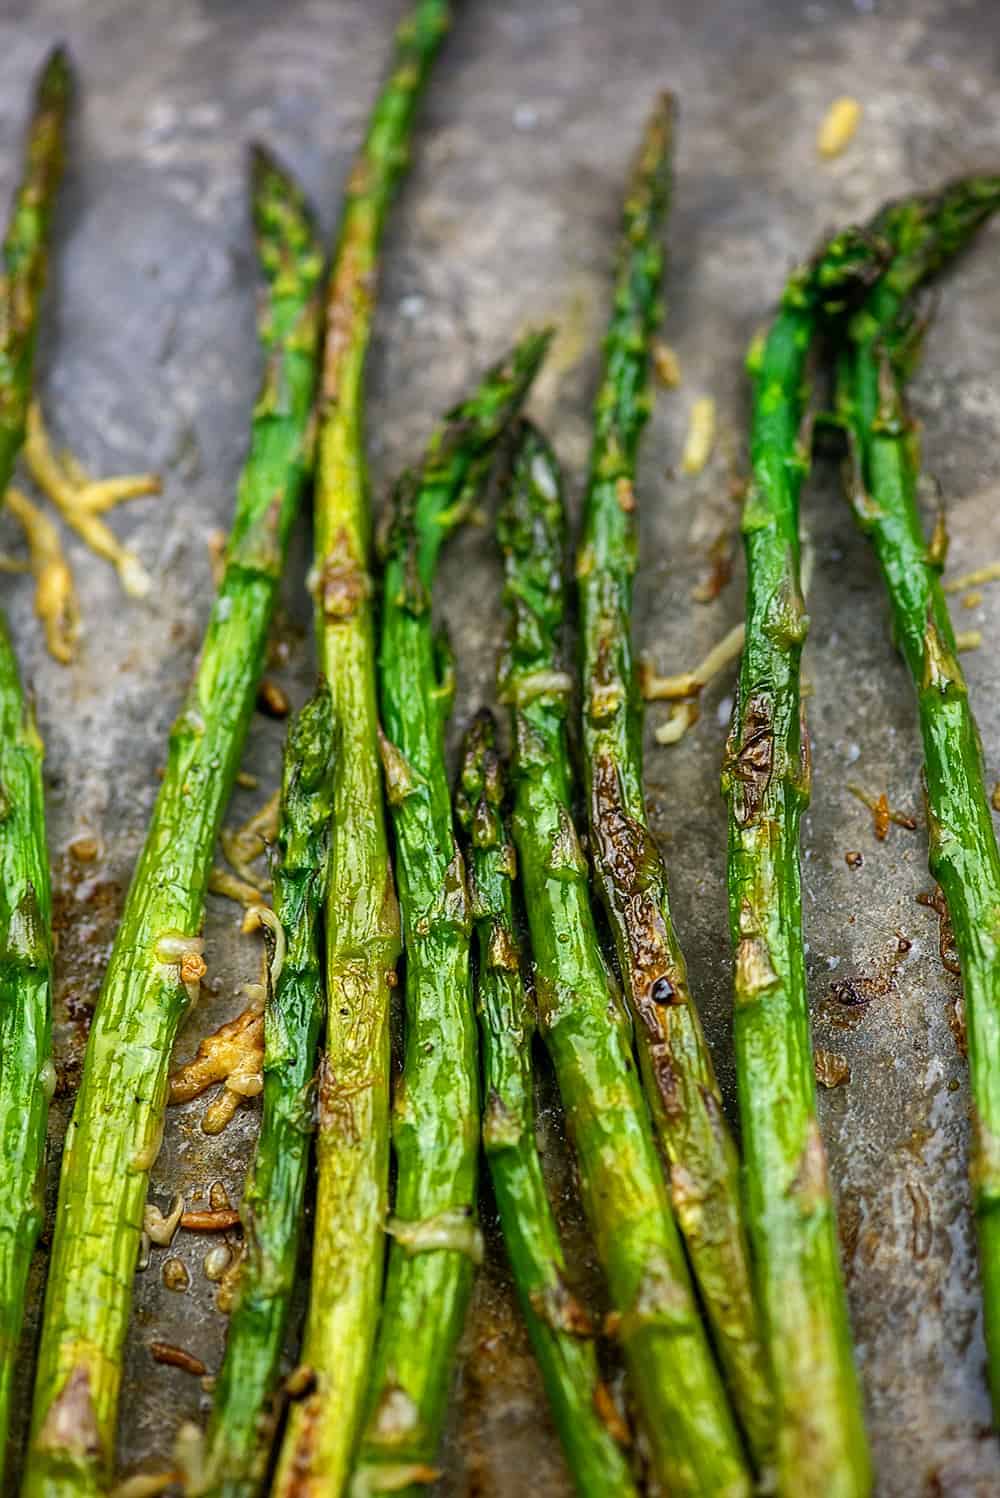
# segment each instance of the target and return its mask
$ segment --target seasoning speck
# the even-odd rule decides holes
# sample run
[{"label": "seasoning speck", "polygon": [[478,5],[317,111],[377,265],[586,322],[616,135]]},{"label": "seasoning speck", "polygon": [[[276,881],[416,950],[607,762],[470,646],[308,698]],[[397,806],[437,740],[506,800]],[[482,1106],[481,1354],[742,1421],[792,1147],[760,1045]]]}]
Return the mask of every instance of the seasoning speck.
[{"label": "seasoning speck", "polygon": [[99,854],[100,846],[96,837],[90,836],[82,836],[75,839],[69,844],[68,849],[71,857],[78,863],[90,863],[95,861]]},{"label": "seasoning speck", "polygon": [[820,126],[817,137],[817,149],[820,156],[829,160],[841,155],[853,138],[860,124],[862,113],[862,107],[858,100],[850,96],[841,96],[832,103]]},{"label": "seasoning speck", "polygon": [[652,362],[655,375],[660,384],[666,388],[676,388],[680,386],[682,379],[681,367],[677,354],[671,346],[660,340],[655,340],[652,347]]},{"label": "seasoning speck", "polygon": [[716,408],[714,398],[701,396],[692,406],[681,464],[682,472],[691,477],[700,474],[708,463],[714,445],[716,424]]},{"label": "seasoning speck", "polygon": [[880,841],[886,841],[891,823],[909,830],[915,830],[916,822],[914,818],[891,807],[887,795],[883,792],[877,797],[857,784],[849,782],[845,788],[872,812],[875,836]]},{"label": "seasoning speck", "polygon": [[228,1209],[231,1205],[224,1183],[217,1180],[211,1184],[209,1192],[209,1204],[213,1210],[221,1210]]},{"label": "seasoning speck", "polygon": [[814,1052],[814,1068],[817,1081],[825,1088],[830,1089],[843,1085],[850,1081],[851,1071],[847,1059],[843,1054],[817,1047]]},{"label": "seasoning speck", "polygon": [[180,1258],[172,1257],[165,1261],[162,1271],[162,1277],[165,1288],[175,1292],[183,1292],[188,1289],[190,1282],[190,1277],[187,1267]]},{"label": "seasoning speck", "polygon": [[947,579],[943,584],[944,591],[948,593],[960,592],[967,588],[991,582],[1000,580],[1000,561],[996,561],[979,568],[974,569],[959,576]]},{"label": "seasoning speck", "polygon": [[156,1362],[175,1367],[195,1376],[202,1377],[207,1373],[206,1365],[197,1357],[176,1345],[159,1341],[150,1342],[150,1352]]},{"label": "seasoning speck", "polygon": [[264,676],[259,685],[257,695],[257,705],[259,710],[266,715],[278,719],[286,718],[289,713],[291,705],[288,696],[280,686],[272,679]]},{"label": "seasoning speck", "polygon": [[206,1254],[203,1263],[204,1272],[207,1279],[212,1282],[220,1282],[230,1266],[233,1256],[228,1244],[224,1243],[213,1248]]},{"label": "seasoning speck", "polygon": [[185,1212],[180,1220],[180,1225],[183,1230],[204,1232],[227,1231],[240,1225],[240,1217],[238,1211],[231,1209],[219,1210],[193,1210]]}]

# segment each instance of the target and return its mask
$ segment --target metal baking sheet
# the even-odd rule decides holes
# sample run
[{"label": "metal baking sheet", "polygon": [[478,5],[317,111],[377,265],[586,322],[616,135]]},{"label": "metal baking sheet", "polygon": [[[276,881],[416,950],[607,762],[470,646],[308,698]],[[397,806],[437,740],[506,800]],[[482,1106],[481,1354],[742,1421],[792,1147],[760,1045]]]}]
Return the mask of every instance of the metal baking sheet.
[{"label": "metal baking sheet", "polygon": [[[442,410],[526,323],[555,318],[562,331],[536,401],[579,493],[624,173],[653,91],[672,86],[681,102],[666,330],[684,369],[681,389],[660,393],[643,452],[637,638],[665,670],[688,666],[741,616],[742,570],[711,606],[691,600],[714,538],[737,521],[732,489],[743,468],[747,397],[741,357],[791,266],[827,227],[869,212],[885,196],[1000,160],[995,81],[1000,13],[988,0],[548,0],[464,0],[421,116],[412,172],[391,219],[370,373],[369,437],[376,496]],[[49,828],[57,898],[60,1093],[52,1115],[53,1175],[86,1021],[156,789],[169,724],[188,680],[211,598],[208,537],[228,522],[258,373],[244,167],[246,139],[265,138],[303,175],[328,229],[402,6],[394,0],[173,0],[6,0],[0,15],[0,191],[13,187],[29,80],[48,42],[66,37],[80,68],[81,90],[39,357],[42,396],[53,433],[97,473],[158,467],[165,491],[113,520],[155,575],[147,604],[123,600],[112,571],[69,540],[87,630],[78,664],[65,670],[45,657],[27,578],[5,578],[5,597],[48,747]],[[928,889],[918,741],[909,685],[891,647],[874,564],[841,499],[834,464],[819,461],[804,507],[816,558],[806,663],[815,760],[814,800],[803,829],[806,925],[816,1044],[845,1057],[852,1079],[821,1097],[881,1498],[988,1495],[1000,1487],[1000,1454],[990,1428],[966,1171],[968,1085],[959,1024],[960,984],[939,961],[937,917],[915,898]],[[927,460],[947,499],[956,569],[999,557],[1000,227],[988,231],[944,290],[913,397]],[[570,1490],[516,1309],[489,1196],[483,1193],[488,1246],[457,1377],[441,1492],[451,1495],[563,1495]],[[724,816],[717,783],[730,681],[707,692],[701,721],[677,748],[647,747],[653,824],[670,861],[677,919],[731,1106],[730,963],[724,903]],[[174,1246],[191,1273],[186,1292],[165,1288],[161,1250],[137,1279],[120,1438],[121,1473],[164,1464],[177,1422],[207,1410],[199,1380],[151,1361],[152,1338],[178,1342],[217,1368],[226,1327],[202,1268],[209,1241],[185,1233]],[[490,691],[499,621],[496,564],[489,532],[470,528],[445,560],[439,598],[459,650],[456,731]],[[218,1140],[201,1133],[199,1103],[172,1111],[151,1187],[156,1202],[221,1181],[236,1200],[257,1121],[249,1106]],[[239,935],[236,907],[210,899],[206,951],[214,987],[180,1036],[178,1056],[239,1007],[238,984],[257,975],[256,939]],[[986,642],[965,659],[991,774],[1000,775],[999,588],[959,618]],[[598,1296],[550,1081],[542,1069],[540,1131],[554,1192],[584,1288]],[[309,545],[304,524],[289,568],[281,632],[288,659],[274,674],[299,702],[315,670],[304,584]],[[720,434],[713,462],[694,480],[674,475],[690,405],[699,393],[718,401]],[[256,716],[246,759],[262,791],[238,791],[229,817],[242,821],[277,779],[282,725]],[[863,102],[862,129],[844,157],[821,165],[814,146],[819,119],[840,93]],[[912,812],[920,825],[878,843],[852,781]],[[45,1255],[35,1265],[24,1366],[32,1355]],[[97,863],[75,863],[68,844],[84,834],[100,841]]]}]

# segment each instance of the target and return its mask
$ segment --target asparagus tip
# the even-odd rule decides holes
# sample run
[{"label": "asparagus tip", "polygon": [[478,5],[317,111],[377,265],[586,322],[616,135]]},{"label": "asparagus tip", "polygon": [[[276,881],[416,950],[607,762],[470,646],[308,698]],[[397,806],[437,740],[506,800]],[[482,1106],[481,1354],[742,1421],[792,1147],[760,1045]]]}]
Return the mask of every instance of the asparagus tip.
[{"label": "asparagus tip", "polygon": [[791,275],[787,284],[784,299],[786,305],[811,303],[826,316],[838,315],[861,300],[885,271],[891,252],[883,237],[870,227],[850,226],[823,241],[808,261]]},{"label": "asparagus tip", "polygon": [[67,45],[62,41],[51,47],[39,72],[38,95],[40,103],[61,101],[68,96],[72,89],[74,80],[74,72],[71,55]]},{"label": "asparagus tip", "polygon": [[252,141],[248,147],[250,167],[249,171],[251,191],[258,231],[271,229],[270,213],[276,208],[284,207],[306,218],[313,233],[311,210],[307,199],[294,174],[268,146],[260,141]]},{"label": "asparagus tip", "polygon": [[476,712],[471,720],[465,736],[464,744],[466,757],[470,752],[477,754],[495,746],[497,728],[495,716],[491,709],[482,705]]},{"label": "asparagus tip", "polygon": [[288,732],[288,745],[285,758],[286,768],[286,797],[290,778],[305,791],[313,791],[330,772],[333,760],[334,740],[334,724],[331,694],[326,680],[320,677],[315,692],[293,719]]},{"label": "asparagus tip", "polygon": [[270,193],[284,191],[287,186],[291,185],[291,177],[271,148],[261,141],[253,140],[248,147],[250,170],[251,191],[255,201]]},{"label": "asparagus tip", "polygon": [[481,707],[473,717],[466,731],[462,745],[460,769],[460,786],[456,801],[460,821],[468,833],[471,829],[473,813],[485,794],[489,800],[492,782],[498,778],[494,772],[497,767],[497,724],[493,713],[488,707]]},{"label": "asparagus tip", "polygon": [[891,201],[878,212],[869,225],[869,231],[885,239],[893,257],[890,278],[896,290],[905,295],[925,279],[934,275],[963,250],[986,221],[1000,206],[1000,174],[976,174],[952,180],[932,193]]},{"label": "asparagus tip", "polygon": [[[302,277],[309,282],[317,281],[322,265],[319,236],[310,204],[293,174],[265,144],[255,140],[249,147],[249,172],[252,212],[258,258],[265,275],[273,281],[285,268],[295,277]],[[308,247],[315,251],[312,255],[304,254]]]},{"label": "asparagus tip", "polygon": [[541,365],[555,335],[555,328],[550,324],[528,332],[518,344],[515,353],[515,363],[526,376],[526,384],[530,384]]},{"label": "asparagus tip", "polygon": [[669,148],[670,138],[676,123],[679,108],[677,96],[672,90],[664,89],[657,93],[647,121],[643,138],[642,155],[654,145],[658,156],[662,156]]}]

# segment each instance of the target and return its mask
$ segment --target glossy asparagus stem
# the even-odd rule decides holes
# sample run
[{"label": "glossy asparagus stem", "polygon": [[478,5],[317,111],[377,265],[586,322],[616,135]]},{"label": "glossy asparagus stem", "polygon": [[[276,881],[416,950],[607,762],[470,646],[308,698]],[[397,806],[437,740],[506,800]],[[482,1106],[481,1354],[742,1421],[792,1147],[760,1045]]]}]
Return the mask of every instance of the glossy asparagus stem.
[{"label": "glossy asparagus stem", "polygon": [[260,1132],[241,1207],[246,1252],[215,1392],[205,1451],[205,1470],[197,1491],[212,1498],[253,1498],[264,1490],[273,1431],[278,1370],[298,1264],[304,1196],[312,1141],[313,1082],[324,1011],[319,925],[326,888],[330,833],[332,738],[329,693],[324,683],[291,725],[285,750],[277,861],[273,872],[273,909],[284,933],[285,951],[265,1012],[264,1092]]},{"label": "glossy asparagus stem", "polygon": [[604,376],[594,408],[594,434],[577,567],[584,697],[582,723],[591,852],[633,1019],[645,1091],[670,1169],[672,1200],[729,1389],[759,1471],[768,1470],[773,1444],[773,1402],[752,1286],[749,1252],[741,1205],[740,1167],[671,914],[665,865],[648,826],[643,787],[642,711],[631,638],[632,588],[637,563],[636,470],[640,434],[647,415],[650,343],[660,315],[658,297],[662,275],[661,231],[669,192],[674,105],[668,94],[659,101],[648,122],[626,200],[613,309],[604,348]]},{"label": "glossy asparagus stem", "polygon": [[390,200],[405,169],[416,107],[449,21],[450,7],[444,0],[420,0],[399,30],[392,71],[375,105],[364,143],[350,176],[328,289],[315,506],[316,617],[320,666],[330,688],[338,752],[333,811],[337,835],[332,849],[325,946],[328,1019],[319,1093],[318,1178],[311,1296],[302,1357],[315,1374],[315,1390],[291,1409],[274,1491],[278,1498],[293,1498],[309,1483],[310,1498],[335,1498],[346,1480],[363,1408],[382,1285],[389,1149],[389,998],[400,948],[399,918],[386,837],[379,756],[370,565],[371,521],[364,445],[363,382],[377,283],[379,249]]},{"label": "glossy asparagus stem", "polygon": [[545,1187],[535,1139],[531,1050],[536,1015],[524,987],[515,925],[512,887],[517,864],[506,821],[504,772],[496,748],[496,726],[490,712],[479,713],[465,737],[456,807],[465,835],[471,906],[479,957],[476,1002],[483,1061],[484,1095],[482,1138],[519,1301],[575,1487],[581,1498],[633,1497],[637,1492],[625,1456],[600,1412],[610,1398],[602,1388],[589,1317],[567,1286],[562,1246]]},{"label": "glossy asparagus stem", "polygon": [[420,1491],[433,1472],[451,1384],[455,1352],[481,1247],[475,1207],[479,1121],[478,1054],[469,969],[470,920],[464,864],[455,839],[443,737],[454,691],[450,659],[433,633],[431,593],[439,548],[467,513],[491,466],[495,445],[522,401],[544,355],[548,334],[527,337],[509,358],[489,372],[474,395],[450,412],[432,440],[419,475],[407,474],[399,481],[385,570],[380,660],[384,771],[396,842],[396,866],[407,952],[405,996],[406,1038],[403,1072],[394,1107],[393,1144],[397,1167],[397,1186],[384,1300],[355,1480],[359,1492]]},{"label": "glossy asparagus stem", "polygon": [[792,276],[769,334],[751,354],[753,409],[750,447],[752,479],[742,519],[747,566],[746,637],[722,781],[729,804],[729,893],[731,933],[735,949],[735,1048],[746,1174],[746,1201],[757,1288],[775,1387],[779,1491],[790,1496],[811,1490],[835,1498],[855,1498],[870,1491],[871,1476],[837,1245],[836,1222],[817,1117],[803,954],[798,824],[808,798],[810,763],[800,699],[800,656],[807,625],[799,572],[798,497],[808,462],[808,358],[825,313],[843,309],[844,298],[876,274],[880,263],[865,238],[850,231],[832,241],[812,264]]},{"label": "glossy asparagus stem", "polygon": [[603,1268],[656,1479],[670,1494],[736,1497],[751,1490],[742,1450],[692,1288],[649,1118],[631,1055],[631,1025],[603,962],[589,900],[587,869],[571,817],[572,789],[564,722],[572,681],[561,666],[560,641],[564,607],[562,564],[564,520],[559,469],[544,438],[526,427],[498,528],[506,564],[505,600],[511,624],[497,684],[500,698],[511,705],[515,745],[513,826],[536,965],[539,1022],[556,1073],[579,1171],[583,1200]]},{"label": "glossy asparagus stem", "polygon": [[0,1158],[4,1163],[0,1176],[0,1489],[3,1483],[11,1398],[23,1319],[28,1271],[44,1218],[44,1173],[48,1106],[56,1079],[51,1054],[52,947],[50,878],[46,840],[43,778],[43,746],[35,725],[33,710],[21,687],[13,648],[0,616]]},{"label": "glossy asparagus stem", "polygon": [[946,539],[942,528],[929,546],[924,538],[917,495],[919,444],[905,405],[904,386],[922,331],[912,300],[914,290],[961,249],[984,219],[1000,206],[1000,178],[992,177],[957,181],[937,195],[891,204],[874,225],[895,252],[890,267],[850,326],[838,362],[838,410],[849,438],[852,460],[847,466],[850,499],[859,524],[873,543],[890,604],[894,637],[914,680],[924,751],[931,872],[944,891],[952,923],[964,986],[974,1113],[971,1170],[978,1233],[989,1373],[995,1419],[1000,1423],[1000,942],[996,931],[1000,897],[1000,858],[984,781],[982,753],[940,578]]},{"label": "glossy asparagus stem", "polygon": [[253,417],[250,451],[240,482],[222,578],[188,699],[171,732],[166,767],[146,839],[132,880],[88,1041],[83,1077],[66,1140],[35,1391],[32,1433],[23,1492],[26,1498],[75,1498],[105,1492],[110,1479],[123,1348],[150,1170],[159,1150],[172,1044],[204,971],[200,939],[206,884],[218,829],[236,773],[253,707],[290,528],[311,466],[309,427],[317,370],[318,318],[317,289],[323,257],[303,200],[291,180],[259,149],[253,161],[253,201],[259,259],[268,284],[258,326],[267,371]]},{"label": "glossy asparagus stem", "polygon": [[[0,1484],[3,1488],[11,1392],[23,1318],[27,1274],[43,1220],[43,1176],[48,1105],[54,1081],[51,1057],[51,999],[52,977],[51,904],[42,777],[43,748],[20,680],[15,654],[5,621],[0,614],[0,1157],[4,1164],[0,1176]],[[32,386],[33,359],[40,305],[46,277],[50,222],[61,174],[72,81],[67,55],[59,48],[49,56],[38,78],[26,142],[24,166],[3,245],[0,281],[0,500],[7,488],[24,433]]]}]

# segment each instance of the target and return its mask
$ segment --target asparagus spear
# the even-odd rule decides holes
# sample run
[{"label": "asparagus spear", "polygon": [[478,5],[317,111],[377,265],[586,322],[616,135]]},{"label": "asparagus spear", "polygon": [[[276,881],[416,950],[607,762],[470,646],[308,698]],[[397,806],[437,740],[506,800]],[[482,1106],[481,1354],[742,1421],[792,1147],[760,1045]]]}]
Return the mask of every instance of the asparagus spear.
[{"label": "asparagus spear", "polygon": [[369,551],[371,523],[364,450],[363,377],[373,311],[380,243],[390,201],[407,163],[408,143],[419,98],[450,18],[447,0],[419,0],[399,30],[392,71],[376,103],[347,191],[327,297],[327,329],[322,382],[315,518],[317,633],[321,669],[329,685],[339,751],[333,791],[334,841],[327,904],[325,963],[328,1009],[317,1140],[318,1173],[312,1288],[302,1357],[315,1374],[315,1390],[291,1410],[275,1487],[278,1498],[294,1498],[309,1483],[311,1498],[339,1495],[347,1475],[363,1406],[382,1283],[388,1181],[389,997],[400,949],[399,919],[386,839],[379,758]]},{"label": "asparagus spear", "polygon": [[674,104],[665,94],[649,118],[626,203],[613,310],[605,345],[603,381],[594,408],[594,436],[577,566],[584,692],[582,723],[591,851],[633,1018],[644,1085],[659,1138],[669,1163],[673,1204],[730,1391],[758,1469],[768,1468],[773,1442],[773,1404],[752,1287],[748,1247],[740,1200],[740,1167],[670,911],[666,869],[647,825],[642,770],[642,711],[631,641],[632,584],[638,558],[634,484],[639,440],[646,415],[650,339],[657,322],[662,263],[659,235],[668,196]]},{"label": "asparagus spear", "polygon": [[517,452],[510,491],[500,516],[499,535],[506,559],[505,599],[511,623],[499,675],[499,696],[513,708],[515,792],[513,832],[522,871],[536,970],[540,1026],[554,1066],[579,1167],[584,1202],[604,1271],[656,1477],[670,1494],[743,1495],[750,1488],[738,1437],[696,1304],[640,1085],[631,1059],[631,1026],[603,963],[590,905],[586,867],[571,816],[571,781],[564,723],[571,679],[560,667],[559,645],[564,609],[562,566],[564,521],[558,465],[544,438],[528,427]]},{"label": "asparagus spear", "polygon": [[16,193],[2,251],[3,264],[0,279],[0,495],[5,490],[23,440],[32,390],[32,372],[40,303],[47,275],[49,230],[57,192],[62,177],[67,119],[73,90],[72,71],[67,52],[59,46],[50,53],[36,81],[32,112],[26,139],[23,175]]},{"label": "asparagus spear", "polygon": [[1000,954],[995,935],[1000,904],[1000,857],[983,779],[982,753],[939,574],[944,563],[944,530],[930,546],[925,543],[917,497],[918,443],[906,409],[903,387],[919,342],[912,297],[920,282],[955,256],[982,222],[1000,206],[1000,178],[988,177],[955,182],[937,195],[893,204],[874,223],[895,252],[889,268],[849,327],[838,360],[838,409],[850,441],[849,493],[857,520],[873,543],[889,599],[894,635],[915,684],[924,751],[931,872],[943,889],[952,921],[964,985],[974,1109],[971,1173],[978,1230],[989,1375],[995,1418],[1000,1423],[1000,1152]]},{"label": "asparagus spear", "polygon": [[23,1318],[28,1271],[44,1218],[44,1171],[48,1107],[55,1080],[51,1051],[51,1002],[52,980],[51,904],[42,776],[43,750],[30,701],[25,698],[5,622],[0,616],[0,994],[0,1224],[0,1486],[4,1473],[11,1397]]},{"label": "asparagus spear", "polygon": [[[51,1057],[51,904],[42,779],[43,748],[20,680],[13,644],[0,614],[0,1158],[5,1163],[0,1176],[0,1482],[3,1486],[12,1380],[23,1318],[26,1278],[43,1219],[42,1185],[48,1105],[54,1079]],[[50,54],[38,78],[26,143],[25,164],[3,245],[0,284],[0,497],[5,493],[24,434],[30,396],[38,314],[46,276],[49,227],[62,167],[66,121],[73,85],[67,55],[59,48]]]},{"label": "asparagus spear", "polygon": [[731,931],[735,949],[735,1048],[746,1170],[746,1201],[758,1292],[775,1386],[779,1490],[789,1495],[811,1490],[838,1498],[868,1493],[871,1477],[837,1246],[835,1217],[817,1118],[803,955],[798,830],[809,789],[809,748],[800,706],[799,660],[807,626],[799,573],[798,495],[808,464],[807,402],[809,352],[825,313],[842,309],[845,295],[879,269],[877,256],[865,237],[850,231],[832,240],[811,265],[793,274],[770,332],[750,356],[753,400],[751,439],[752,482],[742,517],[747,566],[746,637],[723,775],[730,810],[728,875]]},{"label": "asparagus spear", "polygon": [[430,443],[421,473],[400,479],[386,563],[380,655],[383,765],[396,838],[396,866],[406,942],[406,1043],[402,1078],[394,1108],[393,1141],[398,1173],[385,1294],[355,1481],[358,1492],[417,1490],[431,1478],[450,1390],[452,1365],[482,1244],[475,1216],[479,1116],[476,1031],[469,977],[470,921],[463,860],[454,838],[443,734],[454,691],[449,657],[433,635],[431,591],[440,546],[464,517],[487,473],[497,440],[516,412],[542,360],[549,334],[527,336],[511,356],[489,372],[472,396],[449,413]]},{"label": "asparagus spear", "polygon": [[24,1486],[24,1498],[72,1498],[104,1491],[110,1478],[121,1363],[149,1174],[159,1149],[172,1044],[205,970],[200,937],[206,883],[220,822],[237,770],[253,705],[289,533],[311,465],[309,427],[317,365],[318,320],[317,289],[323,257],[302,198],[289,177],[260,149],[253,159],[253,201],[259,259],[269,287],[258,330],[268,369],[253,418],[250,452],[239,486],[226,563],[189,697],[171,732],[167,764],[142,853],[134,873],[90,1033],[82,1081],[65,1145]]},{"label": "asparagus spear", "polygon": [[607,1494],[634,1495],[636,1490],[625,1458],[600,1412],[608,1397],[602,1389],[588,1316],[567,1287],[562,1246],[545,1187],[534,1136],[531,1047],[536,1017],[524,988],[514,920],[512,885],[516,863],[506,820],[504,774],[496,746],[496,725],[490,712],[478,714],[465,737],[456,807],[467,840],[471,908],[478,941],[479,967],[476,996],[483,1061],[485,1103],[482,1124],[482,1140],[522,1310],[577,1492],[584,1498],[607,1498]]},{"label": "asparagus spear", "polygon": [[273,877],[273,908],[285,936],[285,953],[265,1015],[264,1093],[260,1133],[241,1208],[247,1256],[243,1263],[207,1436],[204,1475],[197,1491],[213,1498],[252,1498],[263,1490],[274,1424],[268,1405],[273,1396],[295,1278],[312,1130],[312,1085],[324,1008],[318,928],[327,879],[331,786],[331,729],[329,693],[323,684],[290,727],[285,752],[277,862]]}]

